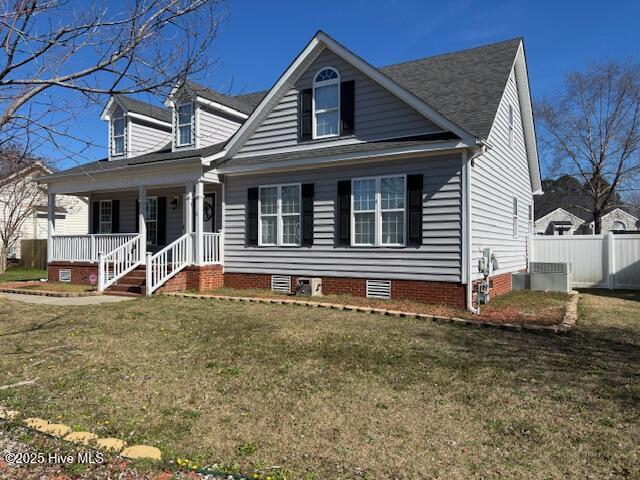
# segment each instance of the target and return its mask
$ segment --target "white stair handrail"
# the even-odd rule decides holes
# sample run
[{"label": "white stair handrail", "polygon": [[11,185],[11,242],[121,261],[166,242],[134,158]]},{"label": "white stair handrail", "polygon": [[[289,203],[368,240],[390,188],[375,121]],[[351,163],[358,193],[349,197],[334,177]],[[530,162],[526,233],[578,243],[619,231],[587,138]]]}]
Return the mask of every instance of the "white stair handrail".
[{"label": "white stair handrail", "polygon": [[161,250],[154,254],[147,253],[146,262],[146,294],[150,295],[167,281],[187,266],[192,263],[192,245],[191,234],[186,233]]},{"label": "white stair handrail", "polygon": [[98,291],[102,292],[121,278],[133,270],[141,264],[141,251],[143,247],[142,242],[142,235],[139,234],[130,240],[107,253],[98,252]]}]

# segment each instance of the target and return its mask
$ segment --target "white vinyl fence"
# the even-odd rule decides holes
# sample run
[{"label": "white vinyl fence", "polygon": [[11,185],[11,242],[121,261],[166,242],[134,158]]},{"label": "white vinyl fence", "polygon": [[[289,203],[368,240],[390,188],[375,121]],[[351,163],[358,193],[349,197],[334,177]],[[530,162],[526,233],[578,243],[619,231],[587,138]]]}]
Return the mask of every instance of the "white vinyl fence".
[{"label": "white vinyl fence", "polygon": [[535,236],[531,238],[531,250],[530,261],[541,262],[557,262],[570,263],[572,272],[572,284],[576,288],[640,289],[640,234],[626,235],[617,235],[610,233],[605,235]]}]

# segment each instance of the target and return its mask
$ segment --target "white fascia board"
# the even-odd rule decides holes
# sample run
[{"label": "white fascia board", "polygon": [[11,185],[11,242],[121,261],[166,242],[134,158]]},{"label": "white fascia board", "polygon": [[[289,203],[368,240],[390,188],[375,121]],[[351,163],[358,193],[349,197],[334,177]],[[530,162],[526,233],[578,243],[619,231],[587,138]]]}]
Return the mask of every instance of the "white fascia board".
[{"label": "white fascia board", "polygon": [[221,174],[231,174],[238,175],[266,171],[285,171],[317,168],[321,167],[334,166],[338,163],[342,165],[348,165],[354,163],[363,163],[377,161],[392,160],[398,158],[408,158],[423,155],[427,155],[469,148],[475,145],[459,140],[434,143],[429,145],[416,145],[409,147],[397,147],[384,150],[343,153],[318,157],[279,161],[268,161],[261,163],[225,167],[224,163],[218,167],[217,172]]},{"label": "white fascia board", "polygon": [[130,118],[138,119],[146,122],[156,124],[165,127],[167,127],[172,128],[172,124],[171,123],[162,121],[155,118],[134,112],[133,112],[128,111],[127,114]]},{"label": "white fascia board", "polygon": [[247,119],[249,116],[241,112],[230,107],[224,105],[204,98],[196,95],[196,100],[197,102],[221,111],[230,115],[237,117],[241,119]]},{"label": "white fascia board", "polygon": [[107,122],[110,118],[110,116],[109,112],[111,108],[116,100],[114,96],[111,96],[108,101],[103,110],[101,113],[100,118],[102,120],[107,120]]},{"label": "white fascia board", "polygon": [[540,167],[537,149],[536,136],[528,74],[524,49],[524,45],[521,41],[514,63],[514,66],[519,100],[525,140],[525,144],[529,166],[531,184],[534,195],[542,195],[542,188]]}]

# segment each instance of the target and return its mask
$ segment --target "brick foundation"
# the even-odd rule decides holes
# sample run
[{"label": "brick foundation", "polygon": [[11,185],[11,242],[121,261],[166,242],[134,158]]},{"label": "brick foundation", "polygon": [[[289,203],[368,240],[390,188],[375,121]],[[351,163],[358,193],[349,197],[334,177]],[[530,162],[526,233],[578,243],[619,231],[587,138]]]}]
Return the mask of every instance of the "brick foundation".
[{"label": "brick foundation", "polygon": [[[445,304],[462,308],[465,308],[465,285],[451,282],[418,281],[400,280],[391,280],[391,295],[393,299],[418,301],[428,303]],[[366,279],[349,277],[322,277],[322,290],[324,294],[348,294],[361,297],[366,296]],[[240,289],[271,289],[271,275],[265,274],[225,273],[224,278],[224,287]],[[292,289],[296,283],[296,277],[292,275]]]},{"label": "brick foundation", "polygon": [[71,269],[71,283],[75,284],[90,285],[89,276],[90,274],[94,274],[97,282],[98,269],[97,264],[81,262],[54,262],[48,264],[47,273],[48,281],[55,282],[59,281],[59,271],[62,269]]},{"label": "brick foundation", "polygon": [[222,287],[224,282],[224,275],[222,265],[207,265],[203,266],[190,266],[185,268],[170,279],[161,287],[158,290],[162,292],[176,292],[190,290],[201,292]]},{"label": "brick foundation", "polygon": [[[491,297],[499,296],[503,294],[508,293],[512,290],[512,273],[508,272],[490,277],[489,282],[489,293]],[[473,284],[473,299],[475,305],[477,301],[477,289],[480,282],[479,280],[475,280]]]}]

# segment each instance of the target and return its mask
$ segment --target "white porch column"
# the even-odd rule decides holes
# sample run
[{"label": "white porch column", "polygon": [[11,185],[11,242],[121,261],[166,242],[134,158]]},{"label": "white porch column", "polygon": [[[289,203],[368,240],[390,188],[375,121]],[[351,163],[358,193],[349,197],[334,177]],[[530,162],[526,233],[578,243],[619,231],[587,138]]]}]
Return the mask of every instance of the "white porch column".
[{"label": "white porch column", "polygon": [[55,234],[55,213],[56,195],[49,192],[48,197],[48,225],[47,248],[47,263],[51,262],[53,258],[53,237]]},{"label": "white porch column", "polygon": [[184,206],[184,233],[193,233],[193,183],[189,183],[185,185]]},{"label": "white porch column", "polygon": [[195,184],[195,263],[197,265],[202,265],[203,261],[203,199],[204,195],[203,188],[204,187],[203,182],[200,181]]},{"label": "white porch column", "polygon": [[140,253],[140,262],[144,263],[146,260],[145,254],[146,254],[147,239],[146,224],[146,189],[144,186],[139,187],[138,205],[139,203],[138,214],[138,233],[142,236],[141,241],[142,247]]}]

